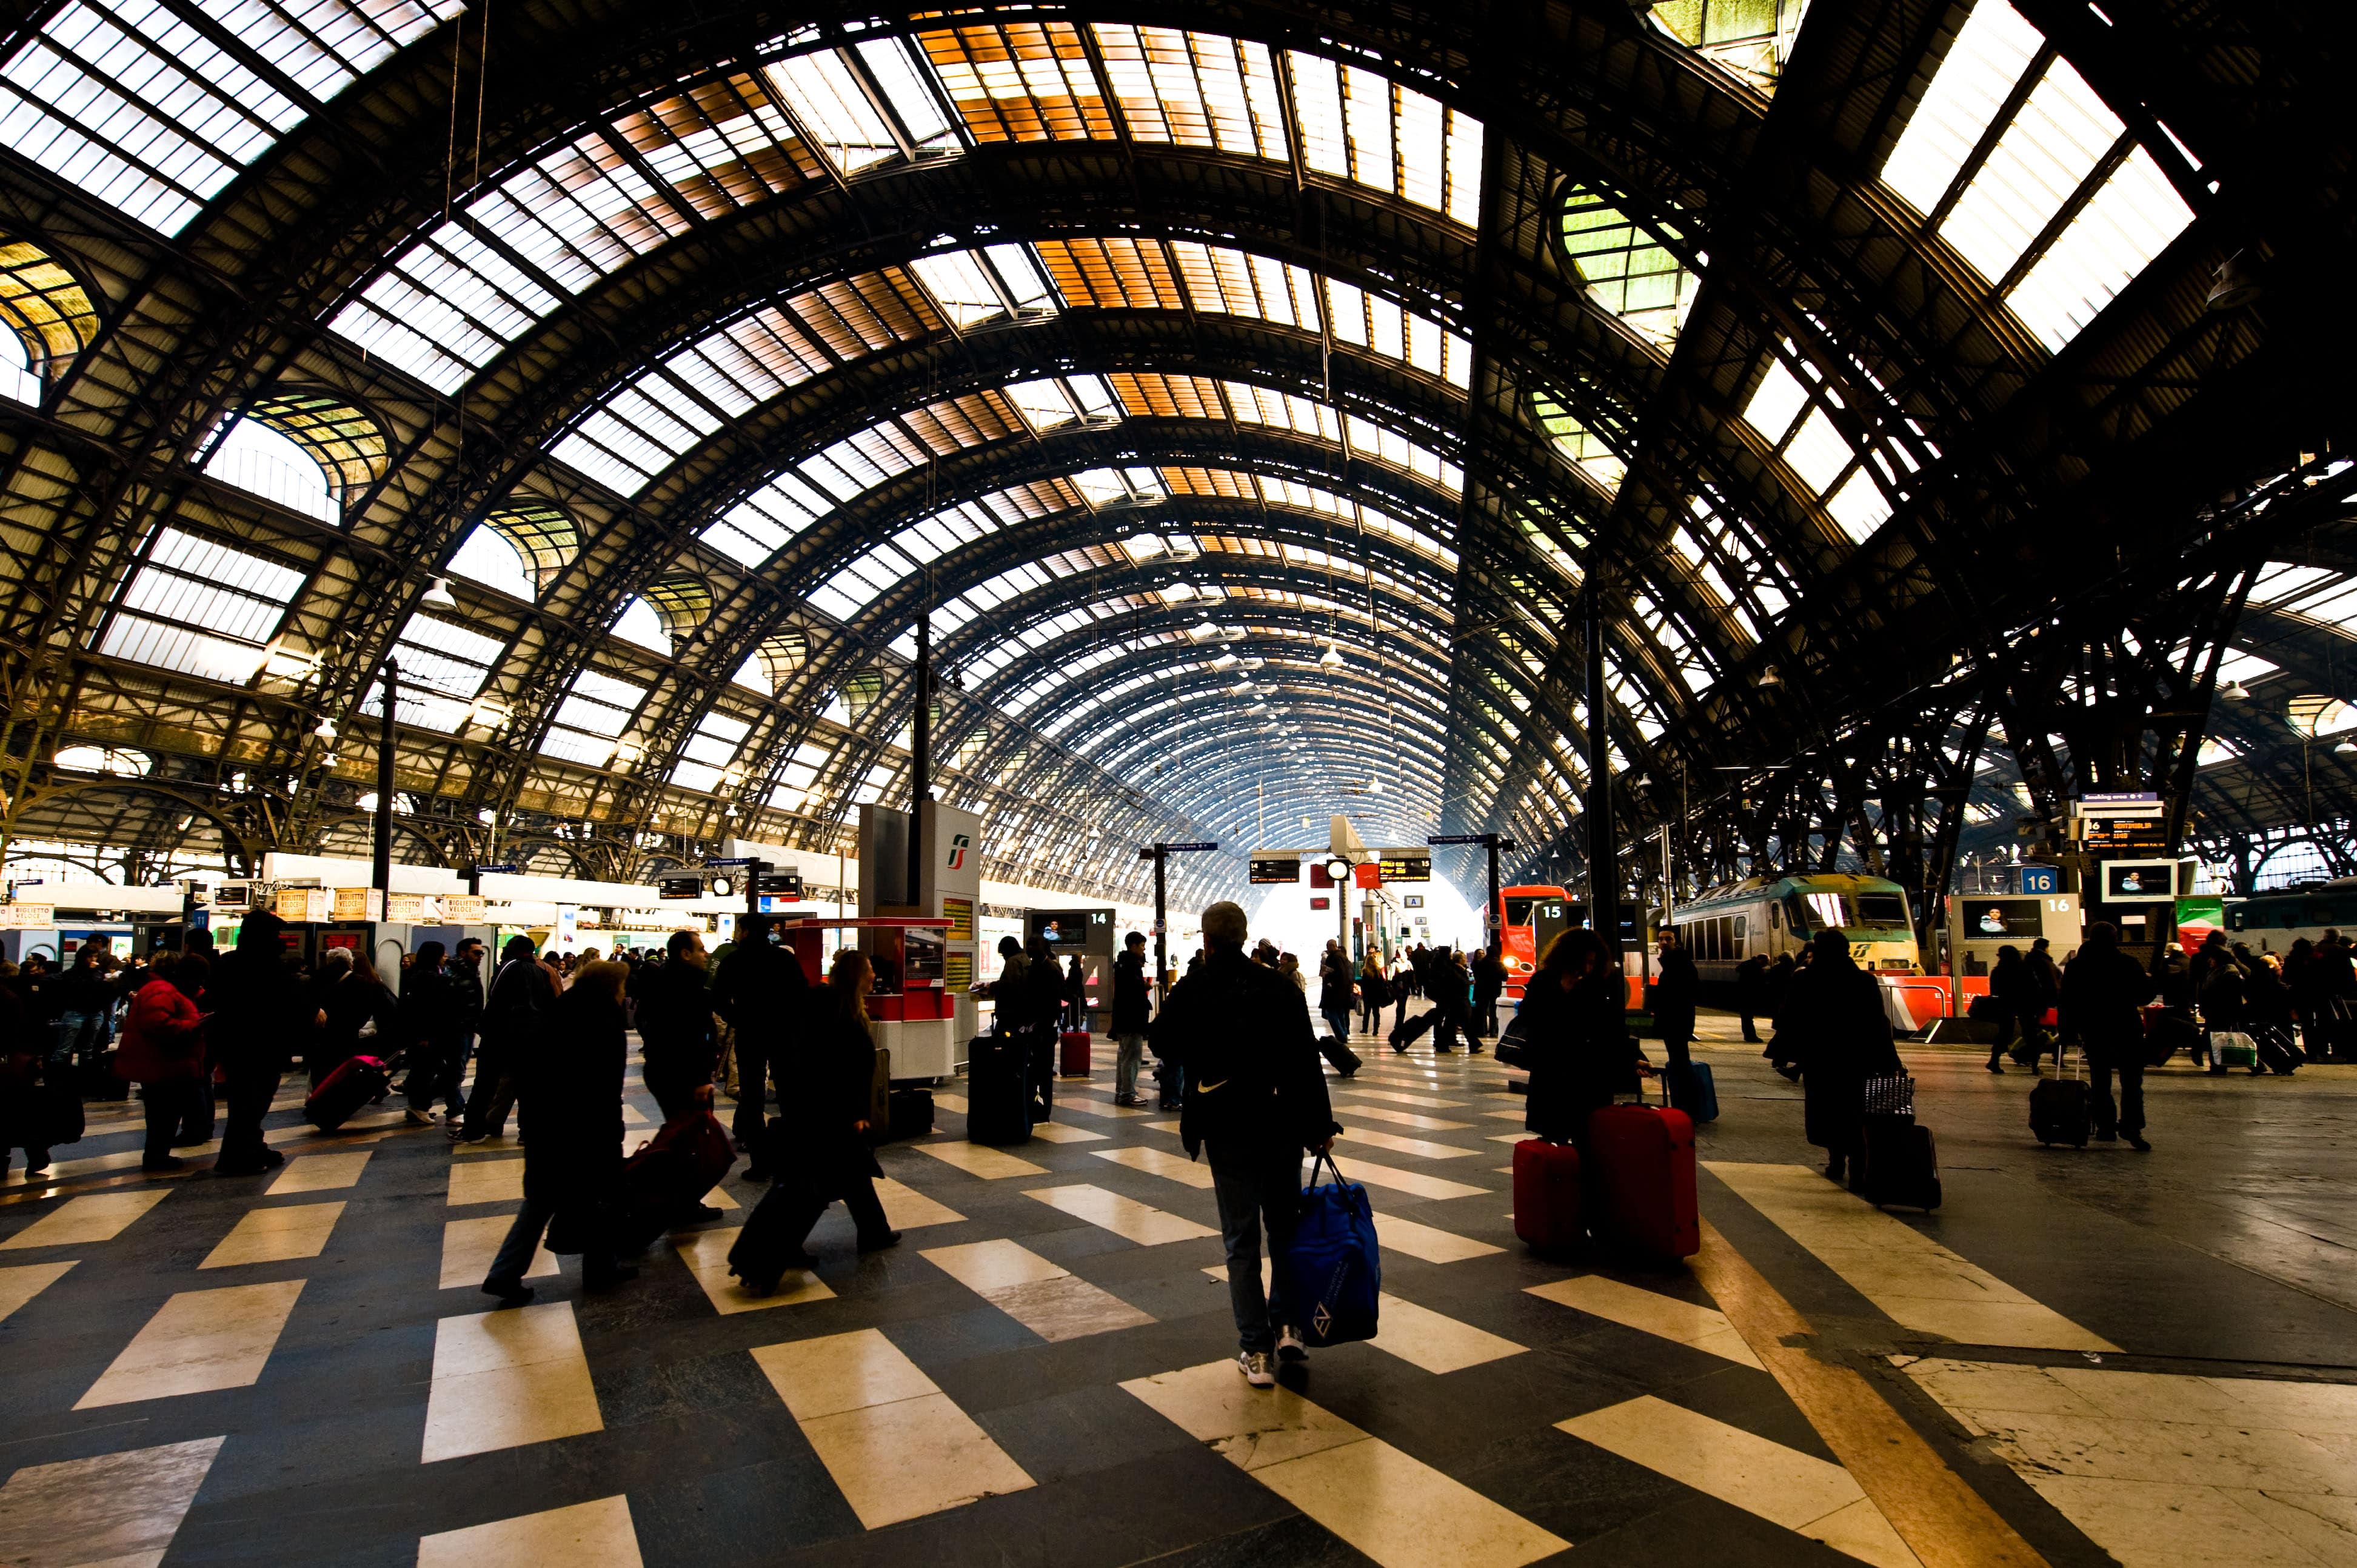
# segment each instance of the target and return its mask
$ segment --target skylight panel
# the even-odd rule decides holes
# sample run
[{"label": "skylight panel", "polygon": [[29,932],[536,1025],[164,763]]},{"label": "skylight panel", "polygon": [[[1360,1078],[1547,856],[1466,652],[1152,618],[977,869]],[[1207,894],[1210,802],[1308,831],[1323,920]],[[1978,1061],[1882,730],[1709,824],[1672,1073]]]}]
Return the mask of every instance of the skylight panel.
[{"label": "skylight panel", "polygon": [[1863,544],[1891,514],[1891,507],[1867,465],[1859,465],[1846,482],[1825,500],[1825,509],[1853,542]]},{"label": "skylight panel", "polygon": [[766,76],[808,134],[844,174],[855,174],[900,153],[900,139],[869,94],[843,50],[826,49],[790,57],[764,68]]},{"label": "skylight panel", "polygon": [[1008,314],[1012,306],[978,252],[957,251],[918,258],[911,266],[953,324],[961,328]]},{"label": "skylight panel", "polygon": [[1743,409],[1741,416],[1772,446],[1780,444],[1793,426],[1809,403],[1809,392],[1780,359],[1771,358],[1769,366]]},{"label": "skylight panel", "polygon": [[[2144,148],[2075,69],[2004,0],[1980,0],[1885,166],[1883,179],[1937,223],[1937,232],[1985,277],[2050,351],[2064,345],[2192,221],[2192,210]],[[1988,138],[2005,102],[2042,59],[2046,63],[2013,118]],[[2067,212],[2069,219],[2025,268],[2031,248]]]},{"label": "skylight panel", "polygon": [[669,778],[670,784],[703,793],[713,792],[739,773],[739,751],[753,727],[749,723],[714,710],[705,714],[682,747],[682,753]]},{"label": "skylight panel", "polygon": [[1095,374],[1016,383],[1005,389],[1007,396],[1034,431],[1045,432],[1088,418],[1118,417],[1119,405],[1102,378]]},{"label": "skylight panel", "polygon": [[456,0],[307,0],[296,14],[263,0],[192,0],[195,7],[285,74],[304,99],[289,97],[211,41],[210,36],[157,0],[70,0],[0,68],[0,142],[78,188],[168,235],[176,235],[238,171],[373,65],[460,9]]},{"label": "skylight panel", "polygon": [[866,66],[913,146],[923,147],[954,145],[956,141],[952,122],[933,87],[929,68],[911,54],[907,45],[898,38],[869,39],[854,46],[861,63]]},{"label": "skylight panel", "polygon": [[1113,137],[1113,120],[1076,27],[1066,22],[1022,23],[963,27],[921,34],[918,38],[969,133],[978,143]]},{"label": "skylight panel", "polygon": [[2003,279],[2048,220],[2096,167],[2125,127],[2067,62],[2058,60],[2050,66],[1953,205],[1939,231],[1986,279]]},{"label": "skylight panel", "polygon": [[2191,222],[2194,215],[2148,153],[2141,146],[2134,149],[2008,295],[2008,304],[2050,350],[2061,349]]},{"label": "skylight panel", "polygon": [[1771,94],[1794,43],[1808,0],[1668,0],[1652,5],[1649,16],[1655,25],[1702,57],[1722,66],[1764,93]]},{"label": "skylight panel", "polygon": [[626,495],[636,495],[651,478],[722,424],[719,415],[656,370],[648,371],[577,420],[573,429],[549,448],[552,456]]},{"label": "skylight panel", "polygon": [[1292,80],[1303,161],[1308,168],[1362,184],[1433,209],[1461,224],[1474,226],[1479,217],[1481,124],[1426,96],[1361,69],[1289,50],[1285,60]]},{"label": "skylight panel", "polygon": [[205,473],[302,513],[330,523],[339,521],[341,514],[324,467],[297,441],[253,418],[235,421],[207,459]]},{"label": "skylight panel", "polygon": [[538,596],[531,569],[514,544],[496,528],[479,523],[471,529],[447,564],[448,571],[500,592],[529,601]]},{"label": "skylight panel", "polygon": [[[1700,283],[1654,231],[1637,223],[1596,189],[1574,185],[1565,194],[1558,229],[1559,241],[1595,304],[1622,319],[1641,335],[1665,350],[1673,345],[1690,310]],[[1676,230],[1663,226],[1671,240],[1680,238]]]},{"label": "skylight panel", "polygon": [[609,630],[614,637],[666,656],[673,651],[672,639],[655,608],[642,598],[633,596],[628,600]]},{"label": "skylight panel", "polygon": [[758,566],[833,506],[831,500],[795,473],[781,474],[704,528],[702,540],[746,566]]},{"label": "skylight panel", "polygon": [[572,686],[559,703],[550,727],[539,748],[542,754],[601,768],[612,758],[620,739],[646,695],[646,688],[587,668],[577,673]]},{"label": "skylight panel", "polygon": [[[474,703],[505,648],[500,641],[422,612],[414,613],[397,636],[394,650],[401,679],[394,714],[399,723],[454,734],[475,716]],[[382,713],[382,682],[378,681],[362,702],[364,712]]]},{"label": "skylight panel", "polygon": [[1933,211],[2014,88],[2044,44],[2043,37],[2003,0],[1986,0],[1975,6],[1885,165],[1883,180],[1923,213]]},{"label": "skylight panel", "polygon": [[1212,147],[1225,152],[1280,160],[1288,156],[1274,58],[1265,44],[1169,28],[1098,24],[1092,28],[1111,89],[1133,139]]},{"label": "skylight panel", "polygon": [[1626,465],[1616,450],[1581,419],[1551,395],[1541,393],[1533,397],[1533,407],[1541,427],[1559,453],[1609,494],[1616,494],[1625,478]]},{"label": "skylight panel", "polygon": [[1837,432],[1825,410],[1821,407],[1812,412],[1792,438],[1783,454],[1785,460],[1808,485],[1813,493],[1823,494],[1835,481],[1855,455],[1845,438]]},{"label": "skylight panel", "polygon": [[126,583],[99,645],[102,653],[231,683],[244,684],[258,672],[304,575],[289,567],[167,527],[157,532],[145,560]]}]

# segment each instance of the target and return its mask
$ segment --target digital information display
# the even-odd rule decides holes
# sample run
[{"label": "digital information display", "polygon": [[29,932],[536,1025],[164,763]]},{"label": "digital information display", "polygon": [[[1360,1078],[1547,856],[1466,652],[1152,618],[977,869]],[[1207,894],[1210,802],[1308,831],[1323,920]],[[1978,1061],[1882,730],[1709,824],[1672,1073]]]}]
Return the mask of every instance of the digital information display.
[{"label": "digital information display", "polygon": [[2086,848],[2093,853],[2136,850],[2160,850],[2167,846],[2165,822],[2158,816],[2146,817],[2104,817],[2078,819],[2082,836]]},{"label": "digital information display", "polygon": [[1303,863],[1296,857],[1256,859],[1250,860],[1250,883],[1254,885],[1290,885],[1299,883]]},{"label": "digital information display", "polygon": [[2173,903],[2176,897],[2177,864],[2167,860],[2106,862],[2101,867],[2104,902],[2109,903]]},{"label": "digital information display", "polygon": [[1430,882],[1432,863],[1429,856],[1385,855],[1379,860],[1382,881],[1386,885],[1398,882]]},{"label": "digital information display", "polygon": [[658,884],[660,897],[663,899],[692,899],[701,897],[704,892],[704,883],[701,875],[662,875]]},{"label": "digital information display", "polygon": [[2034,939],[2043,934],[2042,904],[2039,898],[1965,898],[1962,902],[1963,930],[1965,940],[1982,940],[2010,938]]}]

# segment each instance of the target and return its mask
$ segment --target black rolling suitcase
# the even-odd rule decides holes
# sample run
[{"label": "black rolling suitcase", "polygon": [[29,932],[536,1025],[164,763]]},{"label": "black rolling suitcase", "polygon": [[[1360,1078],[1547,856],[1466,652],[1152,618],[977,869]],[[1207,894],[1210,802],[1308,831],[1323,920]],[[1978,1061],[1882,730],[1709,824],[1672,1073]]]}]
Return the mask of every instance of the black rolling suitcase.
[{"label": "black rolling suitcase", "polygon": [[888,1136],[893,1142],[926,1136],[933,1131],[934,1106],[931,1093],[926,1089],[892,1090],[889,1097],[888,1116]]},{"label": "black rolling suitcase", "polygon": [[2029,1122],[2033,1133],[2043,1146],[2064,1143],[2083,1149],[2090,1137],[2092,1120],[2092,1087],[2083,1078],[2042,1079],[2033,1087],[2029,1107]]},{"label": "black rolling suitcase", "polygon": [[1865,1118],[1862,1151],[1855,1165],[1854,1189],[1876,1207],[1898,1206],[1919,1208],[1928,1212],[1939,1208],[1943,1197],[1933,1135],[1910,1115],[1868,1114]]},{"label": "black rolling suitcase", "polygon": [[1391,1034],[1389,1042],[1395,1052],[1405,1052],[1409,1046],[1431,1031],[1438,1020],[1438,1010],[1434,1008],[1409,1018],[1404,1026]]},{"label": "black rolling suitcase", "polygon": [[2295,1042],[2291,1027],[2280,1025],[2261,1025],[2254,1027],[2251,1033],[2255,1046],[2258,1064],[2270,1073],[2288,1076],[2308,1060],[2306,1054]]},{"label": "black rolling suitcase", "polygon": [[1336,1036],[1327,1036],[1319,1040],[1318,1048],[1325,1060],[1333,1067],[1340,1077],[1346,1079],[1351,1077],[1361,1065],[1361,1059]]},{"label": "black rolling suitcase", "polygon": [[815,1216],[812,1200],[800,1183],[788,1182],[772,1187],[754,1208],[727,1255],[728,1269],[748,1294],[761,1297],[774,1293],[789,1270],[807,1267],[810,1261],[802,1247]]},{"label": "black rolling suitcase", "polygon": [[1011,1144],[1028,1141],[1031,1135],[1029,1042],[1018,1036],[988,1036],[976,1037],[970,1047],[967,1122],[968,1141],[985,1144]]}]

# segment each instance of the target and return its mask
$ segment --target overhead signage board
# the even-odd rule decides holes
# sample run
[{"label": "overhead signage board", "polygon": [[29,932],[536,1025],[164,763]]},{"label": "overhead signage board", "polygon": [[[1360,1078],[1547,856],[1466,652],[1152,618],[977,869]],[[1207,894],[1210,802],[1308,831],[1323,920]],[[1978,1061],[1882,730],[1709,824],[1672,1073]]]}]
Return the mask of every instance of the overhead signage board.
[{"label": "overhead signage board", "polygon": [[805,893],[800,870],[784,870],[760,871],[756,873],[756,890],[759,895],[779,897],[790,901],[801,900]]},{"label": "overhead signage board", "polygon": [[2079,837],[2090,852],[2166,849],[2168,841],[2166,822],[2157,816],[2083,818],[2078,820]]},{"label": "overhead signage board", "polygon": [[339,921],[378,921],[384,919],[382,890],[371,887],[348,888],[332,889],[332,918]]},{"label": "overhead signage board", "polygon": [[1424,897],[1420,895],[1408,895],[1404,897],[1403,901],[1405,908],[1411,909],[1419,909],[1424,908]]},{"label": "overhead signage board", "polygon": [[1431,856],[1386,853],[1379,861],[1381,877],[1383,884],[1405,882],[1430,882],[1432,875]]},{"label": "overhead signage board", "polygon": [[703,896],[704,883],[700,875],[662,875],[658,882],[659,897],[663,899],[694,899]]},{"label": "overhead signage board", "polygon": [[1250,884],[1254,885],[1292,885],[1300,882],[1302,864],[1298,857],[1254,858],[1250,861]]},{"label": "overhead signage board", "polygon": [[2108,861],[2101,865],[2103,901],[2113,904],[2141,903],[2174,903],[2177,894],[2178,865],[2170,859]]},{"label": "overhead signage board", "polygon": [[47,904],[12,903],[0,906],[0,929],[34,929],[49,928],[55,924],[55,906]]},{"label": "overhead signage board", "polygon": [[479,864],[471,869],[475,875],[495,874],[503,875],[518,874],[522,868],[518,863],[497,863],[495,864]]},{"label": "overhead signage board", "polygon": [[486,899],[479,895],[444,894],[439,898],[443,923],[467,925],[484,924],[487,918]]},{"label": "overhead signage board", "polygon": [[323,888],[281,887],[276,896],[274,913],[283,920],[298,923],[324,922],[331,918],[332,892]]}]

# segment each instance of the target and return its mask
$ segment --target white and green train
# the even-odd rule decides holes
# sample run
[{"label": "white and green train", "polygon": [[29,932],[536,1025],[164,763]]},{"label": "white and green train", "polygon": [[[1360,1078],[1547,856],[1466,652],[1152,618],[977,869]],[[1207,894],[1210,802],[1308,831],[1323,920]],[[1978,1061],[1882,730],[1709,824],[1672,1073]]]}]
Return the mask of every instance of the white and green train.
[{"label": "white and green train", "polygon": [[1838,874],[1810,874],[1770,878],[1755,877],[1712,890],[1671,912],[1671,919],[1706,985],[1731,983],[1738,965],[1751,955],[1799,954],[1824,929],[1841,931],[1853,959],[1867,970],[1907,973],[1923,972],[1905,891],[1895,883],[1880,877]]}]

